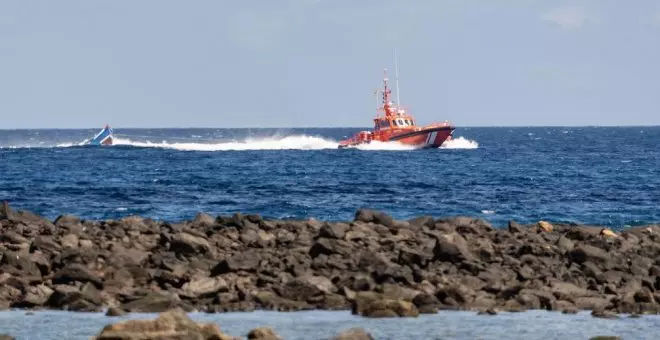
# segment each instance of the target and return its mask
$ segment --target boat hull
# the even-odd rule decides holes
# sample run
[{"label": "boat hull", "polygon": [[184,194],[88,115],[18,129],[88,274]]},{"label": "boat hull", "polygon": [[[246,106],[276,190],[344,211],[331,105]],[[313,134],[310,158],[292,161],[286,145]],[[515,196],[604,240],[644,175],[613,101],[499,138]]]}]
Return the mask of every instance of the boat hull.
[{"label": "boat hull", "polygon": [[113,145],[114,140],[113,135],[113,129],[108,126],[107,126],[93,138],[88,142],[88,145]]},{"label": "boat hull", "polygon": [[442,127],[428,128],[418,131],[408,132],[396,135],[389,138],[389,141],[399,142],[405,145],[410,145],[422,148],[438,148],[451,136],[454,130],[454,127]]},{"label": "boat hull", "polygon": [[349,139],[340,142],[338,148],[345,148],[364,144],[368,144],[373,141],[386,142],[395,142],[415,147],[420,149],[435,148],[439,148],[446,140],[450,139],[455,127],[443,125],[444,126],[436,126],[428,127],[416,130],[404,131],[398,131],[387,134],[383,133],[372,133],[368,134],[361,132]]}]

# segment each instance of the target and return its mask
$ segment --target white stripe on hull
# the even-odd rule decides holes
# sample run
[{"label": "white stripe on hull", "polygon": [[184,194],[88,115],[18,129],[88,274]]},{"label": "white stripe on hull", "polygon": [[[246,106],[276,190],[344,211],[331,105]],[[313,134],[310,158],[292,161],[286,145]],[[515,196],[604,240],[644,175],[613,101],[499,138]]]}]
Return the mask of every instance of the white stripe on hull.
[{"label": "white stripe on hull", "polygon": [[437,131],[435,131],[430,133],[429,132],[426,142],[427,145],[433,145],[435,142],[437,135]]}]

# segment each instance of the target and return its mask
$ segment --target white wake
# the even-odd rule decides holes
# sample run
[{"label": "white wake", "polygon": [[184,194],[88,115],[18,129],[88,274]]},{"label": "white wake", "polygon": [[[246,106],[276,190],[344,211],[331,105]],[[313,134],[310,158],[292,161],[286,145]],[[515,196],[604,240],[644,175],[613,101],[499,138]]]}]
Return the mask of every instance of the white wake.
[{"label": "white wake", "polygon": [[447,141],[445,141],[441,146],[441,148],[448,149],[477,149],[480,145],[475,141],[467,139],[461,136],[458,137]]},{"label": "white wake", "polygon": [[[190,141],[174,142],[165,140],[159,141],[135,141],[127,137],[123,138],[115,136],[114,145],[130,146],[148,148],[159,148],[186,151],[237,151],[260,150],[311,150],[338,149],[337,141],[316,136],[304,135],[290,135],[292,136],[256,137],[241,140],[214,142],[194,142]],[[371,143],[350,147],[355,149],[367,151],[398,151],[415,150],[417,147],[396,142],[386,142],[372,141]],[[440,148],[449,149],[478,149],[478,142],[459,137],[444,143]],[[79,142],[59,143],[54,146],[64,148],[85,145],[89,140]],[[37,146],[10,146],[7,148],[40,147],[50,147],[44,144]]]},{"label": "white wake", "polygon": [[155,142],[147,141],[145,142],[133,141],[129,139],[119,138],[114,138],[114,145],[127,145],[139,147],[148,147],[172,149],[184,151],[235,151],[258,150],[311,150],[336,149],[339,143],[318,137],[303,135],[295,136],[263,138],[249,138],[242,141],[238,141],[211,143],[173,142],[164,141],[160,142]]}]

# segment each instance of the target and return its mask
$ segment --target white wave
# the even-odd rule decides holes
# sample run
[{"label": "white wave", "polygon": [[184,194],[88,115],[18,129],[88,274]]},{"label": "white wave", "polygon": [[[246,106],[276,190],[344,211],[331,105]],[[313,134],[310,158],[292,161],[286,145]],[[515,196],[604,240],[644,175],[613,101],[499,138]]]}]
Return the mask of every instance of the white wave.
[{"label": "white wave", "polygon": [[67,147],[78,146],[82,146],[88,143],[90,141],[88,140],[90,139],[79,142],[77,142],[61,143],[54,146],[56,147],[63,148]]},{"label": "white wave", "polygon": [[309,150],[336,149],[339,143],[327,140],[319,137],[303,135],[294,136],[247,139],[243,141],[239,141],[212,143],[199,143],[181,142],[171,143],[166,141],[158,142],[145,141],[145,142],[133,141],[129,139],[119,138],[115,138],[114,145],[127,145],[139,147],[145,147],[164,148],[185,151],[231,151],[260,150]]},{"label": "white wave", "polygon": [[450,140],[445,141],[441,147],[441,148],[448,149],[477,149],[480,145],[475,141],[467,139],[461,136],[458,136],[460,137],[450,139]]},{"label": "white wave", "polygon": [[484,214],[493,214],[496,212],[492,210],[482,210],[480,211]]}]

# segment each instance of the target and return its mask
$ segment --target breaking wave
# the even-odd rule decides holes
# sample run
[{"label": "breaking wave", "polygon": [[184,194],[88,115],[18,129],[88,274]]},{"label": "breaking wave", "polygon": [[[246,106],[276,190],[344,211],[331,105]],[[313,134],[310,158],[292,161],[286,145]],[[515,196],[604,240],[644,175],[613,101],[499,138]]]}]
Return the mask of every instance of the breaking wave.
[{"label": "breaking wave", "polygon": [[477,149],[480,145],[475,141],[467,139],[461,136],[458,137],[447,141],[441,146],[441,148],[448,149]]}]

